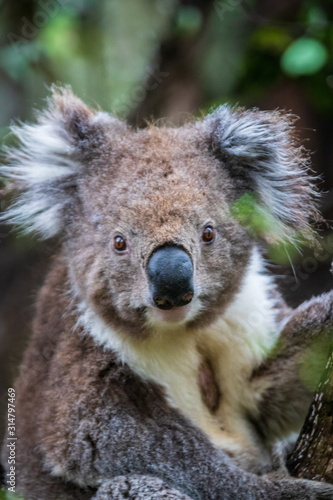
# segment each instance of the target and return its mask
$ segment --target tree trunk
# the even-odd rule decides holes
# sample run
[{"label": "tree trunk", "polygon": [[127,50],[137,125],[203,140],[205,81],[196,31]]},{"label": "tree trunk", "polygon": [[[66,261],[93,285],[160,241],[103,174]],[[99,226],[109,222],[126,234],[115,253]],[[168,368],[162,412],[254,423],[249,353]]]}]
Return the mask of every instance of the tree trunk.
[{"label": "tree trunk", "polygon": [[328,482],[333,484],[333,350],[328,359],[325,371],[319,384],[294,450],[290,456],[287,465],[291,474],[299,478]]}]

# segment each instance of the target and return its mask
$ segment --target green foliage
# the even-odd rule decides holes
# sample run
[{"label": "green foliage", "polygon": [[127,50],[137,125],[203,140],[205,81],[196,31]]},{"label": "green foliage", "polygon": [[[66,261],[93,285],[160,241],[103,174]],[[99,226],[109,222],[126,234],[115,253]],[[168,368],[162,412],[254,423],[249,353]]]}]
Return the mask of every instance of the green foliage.
[{"label": "green foliage", "polygon": [[[278,87],[281,91],[289,86],[289,79],[297,82],[300,95],[305,96],[310,105],[314,110],[327,117],[331,117],[333,113],[333,101],[332,97],[333,81],[333,28],[328,6],[319,5],[315,0],[304,0],[300,5],[298,12],[293,11],[292,18],[283,20],[267,17],[264,22],[258,22],[251,31],[246,48],[243,54],[243,71],[232,93],[238,97],[238,101],[248,104],[256,104],[268,98]],[[252,13],[255,19],[256,12],[254,7]]]},{"label": "green foliage", "polygon": [[292,241],[277,241],[272,244],[270,244],[267,250],[267,254],[270,260],[276,264],[283,265],[288,265],[296,259],[300,253],[300,245],[299,238],[297,238],[295,233],[294,238],[296,238]]},{"label": "green foliage", "polygon": [[312,242],[303,233],[290,230],[288,237],[283,230],[279,221],[275,219],[267,207],[262,204],[256,195],[249,193],[244,193],[231,207],[231,213],[238,221],[242,225],[247,228],[250,233],[257,238],[265,240],[268,244],[267,251],[269,257],[271,261],[277,264],[286,265],[293,261],[299,254],[301,249],[311,246]]},{"label": "green foliage", "polygon": [[316,73],[323,68],[328,59],[328,52],[325,46],[320,42],[314,39],[303,37],[293,42],[287,49],[282,56],[281,61],[281,66],[285,73],[291,76],[310,75]]},{"label": "green foliage", "polygon": [[0,500],[23,500],[22,497],[19,497],[14,494],[13,493],[8,491],[4,489],[1,489],[0,492]]},{"label": "green foliage", "polygon": [[[47,86],[55,82],[68,83],[72,85],[74,92],[90,103],[98,103],[103,109],[118,112],[126,110],[125,116],[139,104],[143,91],[138,89],[149,75],[152,66],[156,65],[155,56],[160,42],[169,31],[175,11],[176,0],[141,0],[113,1],[97,0],[74,0],[70,2],[50,2],[53,6],[53,11],[46,15],[38,3],[35,11],[44,17],[34,17],[32,13],[27,17],[18,15],[15,25],[8,28],[4,17],[0,18],[0,35],[3,42],[0,46],[0,101],[1,107],[0,126],[7,126],[14,115],[24,120],[31,118],[31,110],[34,106],[41,107],[43,98],[48,94]],[[187,30],[195,22],[194,16],[187,14]],[[22,101],[18,103],[16,93],[17,91]]]},{"label": "green foliage", "polygon": [[[248,229],[253,236],[266,240],[272,250],[272,258],[273,256],[276,262],[281,261],[282,257],[286,254],[286,250],[289,245],[285,240],[286,236],[282,230],[281,223],[275,219],[269,210],[259,199],[255,194],[249,193],[244,193],[231,207],[231,213],[238,221],[242,225]],[[290,241],[290,247],[293,247],[293,243]],[[293,237],[297,235],[289,235]]]},{"label": "green foliage", "polygon": [[304,384],[309,390],[314,392],[320,380],[323,370],[323,366],[325,366],[327,362],[329,353],[332,351],[332,342],[331,340],[332,332],[327,332],[327,335],[314,339],[311,345],[300,360],[299,367],[299,375]]},{"label": "green foliage", "polygon": [[250,193],[245,193],[232,205],[231,210],[232,214],[243,226],[247,227],[254,236],[263,237],[267,236],[267,234],[271,232],[274,222],[272,217],[268,210],[261,204],[256,196]]}]

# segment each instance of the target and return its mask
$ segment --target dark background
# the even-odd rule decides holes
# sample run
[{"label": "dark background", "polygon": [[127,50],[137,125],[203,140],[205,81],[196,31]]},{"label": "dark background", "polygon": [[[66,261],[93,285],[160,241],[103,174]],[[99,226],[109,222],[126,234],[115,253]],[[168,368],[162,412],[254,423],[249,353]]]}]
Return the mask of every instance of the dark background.
[{"label": "dark background", "polygon": [[[166,117],[179,124],[190,115],[198,115],[223,102],[265,109],[283,108],[299,115],[298,127],[305,146],[312,151],[313,170],[322,177],[317,182],[324,193],[321,202],[322,213],[329,220],[333,219],[333,9],[331,1],[273,0],[183,0],[0,0],[0,141],[10,144],[9,125],[12,120],[31,120],[34,108],[42,107],[48,86],[54,82],[69,83],[77,94],[89,104],[118,114],[137,126],[144,126],[148,120]],[[28,336],[36,293],[42,281],[55,242],[42,243],[35,239],[17,235],[12,229],[0,225],[0,412]],[[315,251],[306,248],[300,253],[294,252],[291,258],[293,265],[287,259],[279,258],[272,266],[286,298],[291,305],[333,287],[333,281],[329,270],[333,252],[333,234],[329,228],[321,227],[319,233],[320,248]],[[7,201],[2,195],[0,210],[5,208]]]}]

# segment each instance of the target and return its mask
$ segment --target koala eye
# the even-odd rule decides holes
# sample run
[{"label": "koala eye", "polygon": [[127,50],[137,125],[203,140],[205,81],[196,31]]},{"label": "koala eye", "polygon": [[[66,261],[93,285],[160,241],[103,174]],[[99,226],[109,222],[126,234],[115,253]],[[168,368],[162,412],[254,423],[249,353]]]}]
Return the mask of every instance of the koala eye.
[{"label": "koala eye", "polygon": [[211,226],[206,226],[202,234],[202,240],[206,243],[211,243],[214,241],[215,237],[215,232],[213,227]]},{"label": "koala eye", "polygon": [[118,235],[117,234],[114,238],[113,245],[115,251],[119,253],[123,253],[124,252],[127,250],[127,245],[125,240],[122,236]]}]

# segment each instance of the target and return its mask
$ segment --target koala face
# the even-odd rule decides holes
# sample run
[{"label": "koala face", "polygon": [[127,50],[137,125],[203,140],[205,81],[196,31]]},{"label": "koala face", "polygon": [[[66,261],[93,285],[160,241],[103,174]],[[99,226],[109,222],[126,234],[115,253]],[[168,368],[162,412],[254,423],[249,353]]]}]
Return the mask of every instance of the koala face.
[{"label": "koala face", "polygon": [[112,116],[90,110],[67,89],[55,90],[47,111],[40,115],[37,124],[13,129],[21,142],[21,147],[8,154],[11,165],[0,170],[23,190],[5,217],[47,237],[57,234],[61,235],[72,288],[78,299],[91,306],[110,325],[131,335],[147,336],[155,324],[206,325],[222,312],[240,286],[254,242],[253,235],[234,217],[233,206],[246,192],[254,193],[263,209],[269,212],[281,239],[291,238],[292,231],[308,231],[307,216],[316,216],[311,178],[304,173],[307,165],[301,150],[294,145],[289,118],[276,113],[248,112],[221,107],[203,120],[188,124],[180,128],[150,127],[144,130],[132,130]]},{"label": "koala face", "polygon": [[85,300],[92,304],[108,323],[125,326],[136,334],[146,331],[154,322],[208,323],[226,305],[238,287],[249,256],[251,241],[245,229],[234,220],[230,212],[230,205],[235,198],[233,185],[220,163],[209,150],[209,142],[196,126],[182,130],[153,128],[137,132],[125,131],[116,138],[112,132],[105,139],[105,147],[91,169],[91,173],[80,182],[77,195],[81,202],[70,225],[70,235],[66,243],[72,276]]}]

